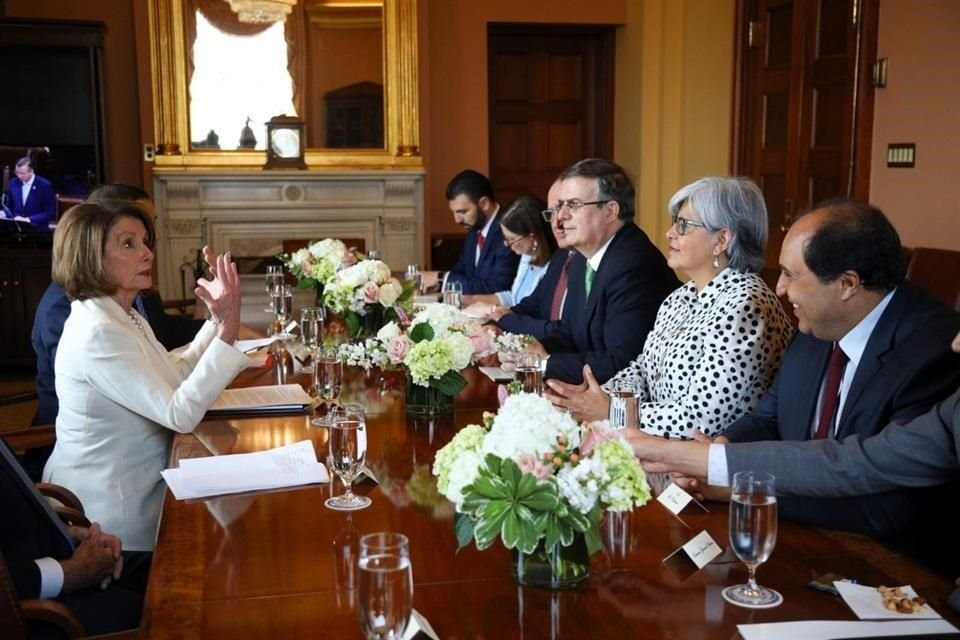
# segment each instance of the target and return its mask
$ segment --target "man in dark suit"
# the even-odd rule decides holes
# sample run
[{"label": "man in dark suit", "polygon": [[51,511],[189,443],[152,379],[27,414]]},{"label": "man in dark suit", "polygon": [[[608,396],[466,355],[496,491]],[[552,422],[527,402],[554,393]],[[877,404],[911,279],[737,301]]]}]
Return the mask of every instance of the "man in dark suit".
[{"label": "man in dark suit", "polygon": [[[558,226],[559,219],[550,208],[550,223],[558,248],[548,264],[546,272],[532,293],[510,308],[498,308],[490,315],[491,319],[496,320],[500,328],[511,333],[530,335],[540,341],[559,327],[562,316],[571,319],[571,309],[564,304],[569,284],[569,271],[573,262],[585,260],[577,250],[570,249],[564,230]],[[556,194],[560,184],[557,180],[548,191],[548,206],[557,200]]]},{"label": "man in dark suit", "polygon": [[35,174],[30,158],[24,157],[18,160],[15,166],[15,178],[11,179],[4,194],[4,206],[0,212],[5,217],[11,217],[16,221],[30,223],[32,231],[47,232],[49,223],[55,221],[56,211],[56,200],[53,188],[49,181]]},{"label": "man in dark suit", "polygon": [[641,351],[662,302],[680,283],[660,252],[634,223],[635,189],[622,168],[607,160],[587,159],[575,163],[559,176],[555,210],[568,244],[585,258],[571,263],[565,308],[573,309],[571,317],[564,317],[555,331],[545,337],[541,347],[548,355],[545,376],[577,384],[582,383],[584,366],[589,364],[595,377],[602,383],[627,366]]},{"label": "man in dark suit", "polygon": [[[496,217],[501,205],[494,198],[493,186],[487,177],[473,170],[464,170],[455,176],[446,187],[446,197],[455,221],[468,229],[463,249],[456,264],[447,275],[445,283],[455,282],[460,283],[464,294],[489,294],[511,289],[519,263],[519,256],[503,243],[503,236]],[[437,272],[423,272],[423,287],[429,287],[437,281]]]},{"label": "man in dark suit", "polygon": [[[904,280],[905,261],[898,234],[880,210],[853,200],[830,201],[797,220],[785,237],[780,256],[782,271],[777,290],[789,299],[798,318],[800,331],[785,353],[779,375],[753,412],[730,425],[721,440],[735,442],[823,440],[873,436],[890,422],[909,420],[921,415],[960,386],[960,358],[947,347],[960,327],[960,316]],[[941,492],[897,490],[856,498],[785,497],[778,505],[780,516],[816,525],[856,531],[893,541],[902,541],[908,531],[935,533],[935,528],[922,526]],[[723,447],[712,450],[707,482],[727,485],[728,465]],[[661,463],[665,467],[700,453],[695,443],[665,443],[670,447]],[[643,441],[638,450],[642,458],[664,455],[660,444]]]},{"label": "man in dark suit", "polygon": [[120,540],[101,531],[96,522],[88,528],[63,525],[26,476],[5,444],[0,440],[0,511],[5,514],[0,520],[0,548],[19,598],[55,598],[71,608],[91,634],[108,633],[136,627],[139,623],[149,564],[150,554],[122,552]]}]

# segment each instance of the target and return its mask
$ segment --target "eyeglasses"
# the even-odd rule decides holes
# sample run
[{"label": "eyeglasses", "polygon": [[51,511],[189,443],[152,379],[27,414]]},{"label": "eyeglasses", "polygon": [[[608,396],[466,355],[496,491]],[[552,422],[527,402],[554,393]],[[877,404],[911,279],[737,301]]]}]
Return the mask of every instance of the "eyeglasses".
[{"label": "eyeglasses", "polygon": [[564,208],[571,214],[576,213],[585,206],[592,205],[602,206],[612,201],[611,199],[590,201],[591,202],[583,202],[577,199],[572,199],[565,201],[558,201],[556,209],[547,209],[542,211],[541,214],[544,220],[549,223],[555,214],[562,212]]},{"label": "eyeglasses", "polygon": [[671,217],[673,225],[676,228],[678,235],[683,236],[687,234],[690,230],[693,227],[706,229],[707,227],[704,223],[691,220],[675,215]]},{"label": "eyeglasses", "polygon": [[512,249],[516,244],[529,237],[530,234],[519,237],[513,241],[509,241],[505,239],[503,241],[504,246]]}]

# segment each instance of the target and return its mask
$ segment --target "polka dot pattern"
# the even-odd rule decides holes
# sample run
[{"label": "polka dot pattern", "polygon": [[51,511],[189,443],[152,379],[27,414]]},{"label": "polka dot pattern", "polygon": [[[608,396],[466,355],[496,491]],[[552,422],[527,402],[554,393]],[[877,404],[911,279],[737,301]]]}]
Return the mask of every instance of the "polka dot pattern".
[{"label": "polka dot pattern", "polygon": [[757,274],[740,272],[728,268],[721,272],[698,294],[692,280],[674,292],[662,303],[641,355],[604,385],[605,390],[633,390],[639,398],[641,428],[648,433],[670,438],[688,439],[696,428],[708,435],[717,435],[735,420],[752,410],[775,376],[783,353],[793,333],[793,328],[779,300]]}]

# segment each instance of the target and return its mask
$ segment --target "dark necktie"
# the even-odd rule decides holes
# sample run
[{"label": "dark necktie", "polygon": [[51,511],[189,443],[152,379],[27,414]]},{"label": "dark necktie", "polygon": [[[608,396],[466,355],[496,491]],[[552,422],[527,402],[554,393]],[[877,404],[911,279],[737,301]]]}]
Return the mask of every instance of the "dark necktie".
[{"label": "dark necktie", "polygon": [[569,277],[569,267],[575,253],[570,251],[562,267],[560,275],[557,282],[552,300],[550,312],[550,320],[554,321],[560,320],[564,297],[567,289]]},{"label": "dark necktie", "polygon": [[0,442],[0,457],[3,457],[4,461],[7,466],[18,479],[44,511],[66,541],[70,549],[74,549],[73,539],[64,524],[45,498],[39,492],[34,484],[29,478],[13,454],[4,442]]},{"label": "dark necktie", "polygon": [[835,343],[828,362],[826,381],[819,420],[815,436],[818,439],[828,438],[831,434],[839,402],[839,392],[844,370],[848,360],[846,355],[839,346],[839,344]]},{"label": "dark necktie", "polygon": [[476,252],[478,260],[484,245],[485,239],[484,235],[478,231],[477,238],[477,245]]},{"label": "dark necktie", "polygon": [[596,276],[596,272],[592,266],[588,262],[587,264],[585,276],[585,301],[588,299],[592,289],[592,285]]}]

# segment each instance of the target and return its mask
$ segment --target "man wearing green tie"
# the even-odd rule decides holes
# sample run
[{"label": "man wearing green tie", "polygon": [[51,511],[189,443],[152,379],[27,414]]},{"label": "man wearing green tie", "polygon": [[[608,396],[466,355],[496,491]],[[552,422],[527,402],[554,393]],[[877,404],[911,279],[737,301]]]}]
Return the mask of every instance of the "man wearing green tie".
[{"label": "man wearing green tie", "polygon": [[[566,169],[558,178],[557,201],[548,203],[550,217],[557,216],[556,226],[566,235],[569,246],[583,255],[586,261],[571,265],[567,302],[571,312],[564,317],[557,330],[532,347],[547,355],[546,376],[577,384],[582,382],[583,365],[589,365],[599,382],[604,382],[630,363],[641,351],[661,303],[680,283],[660,252],[634,222],[635,189],[622,168],[611,162],[599,159],[584,159]],[[582,287],[572,285],[582,281]]]}]

